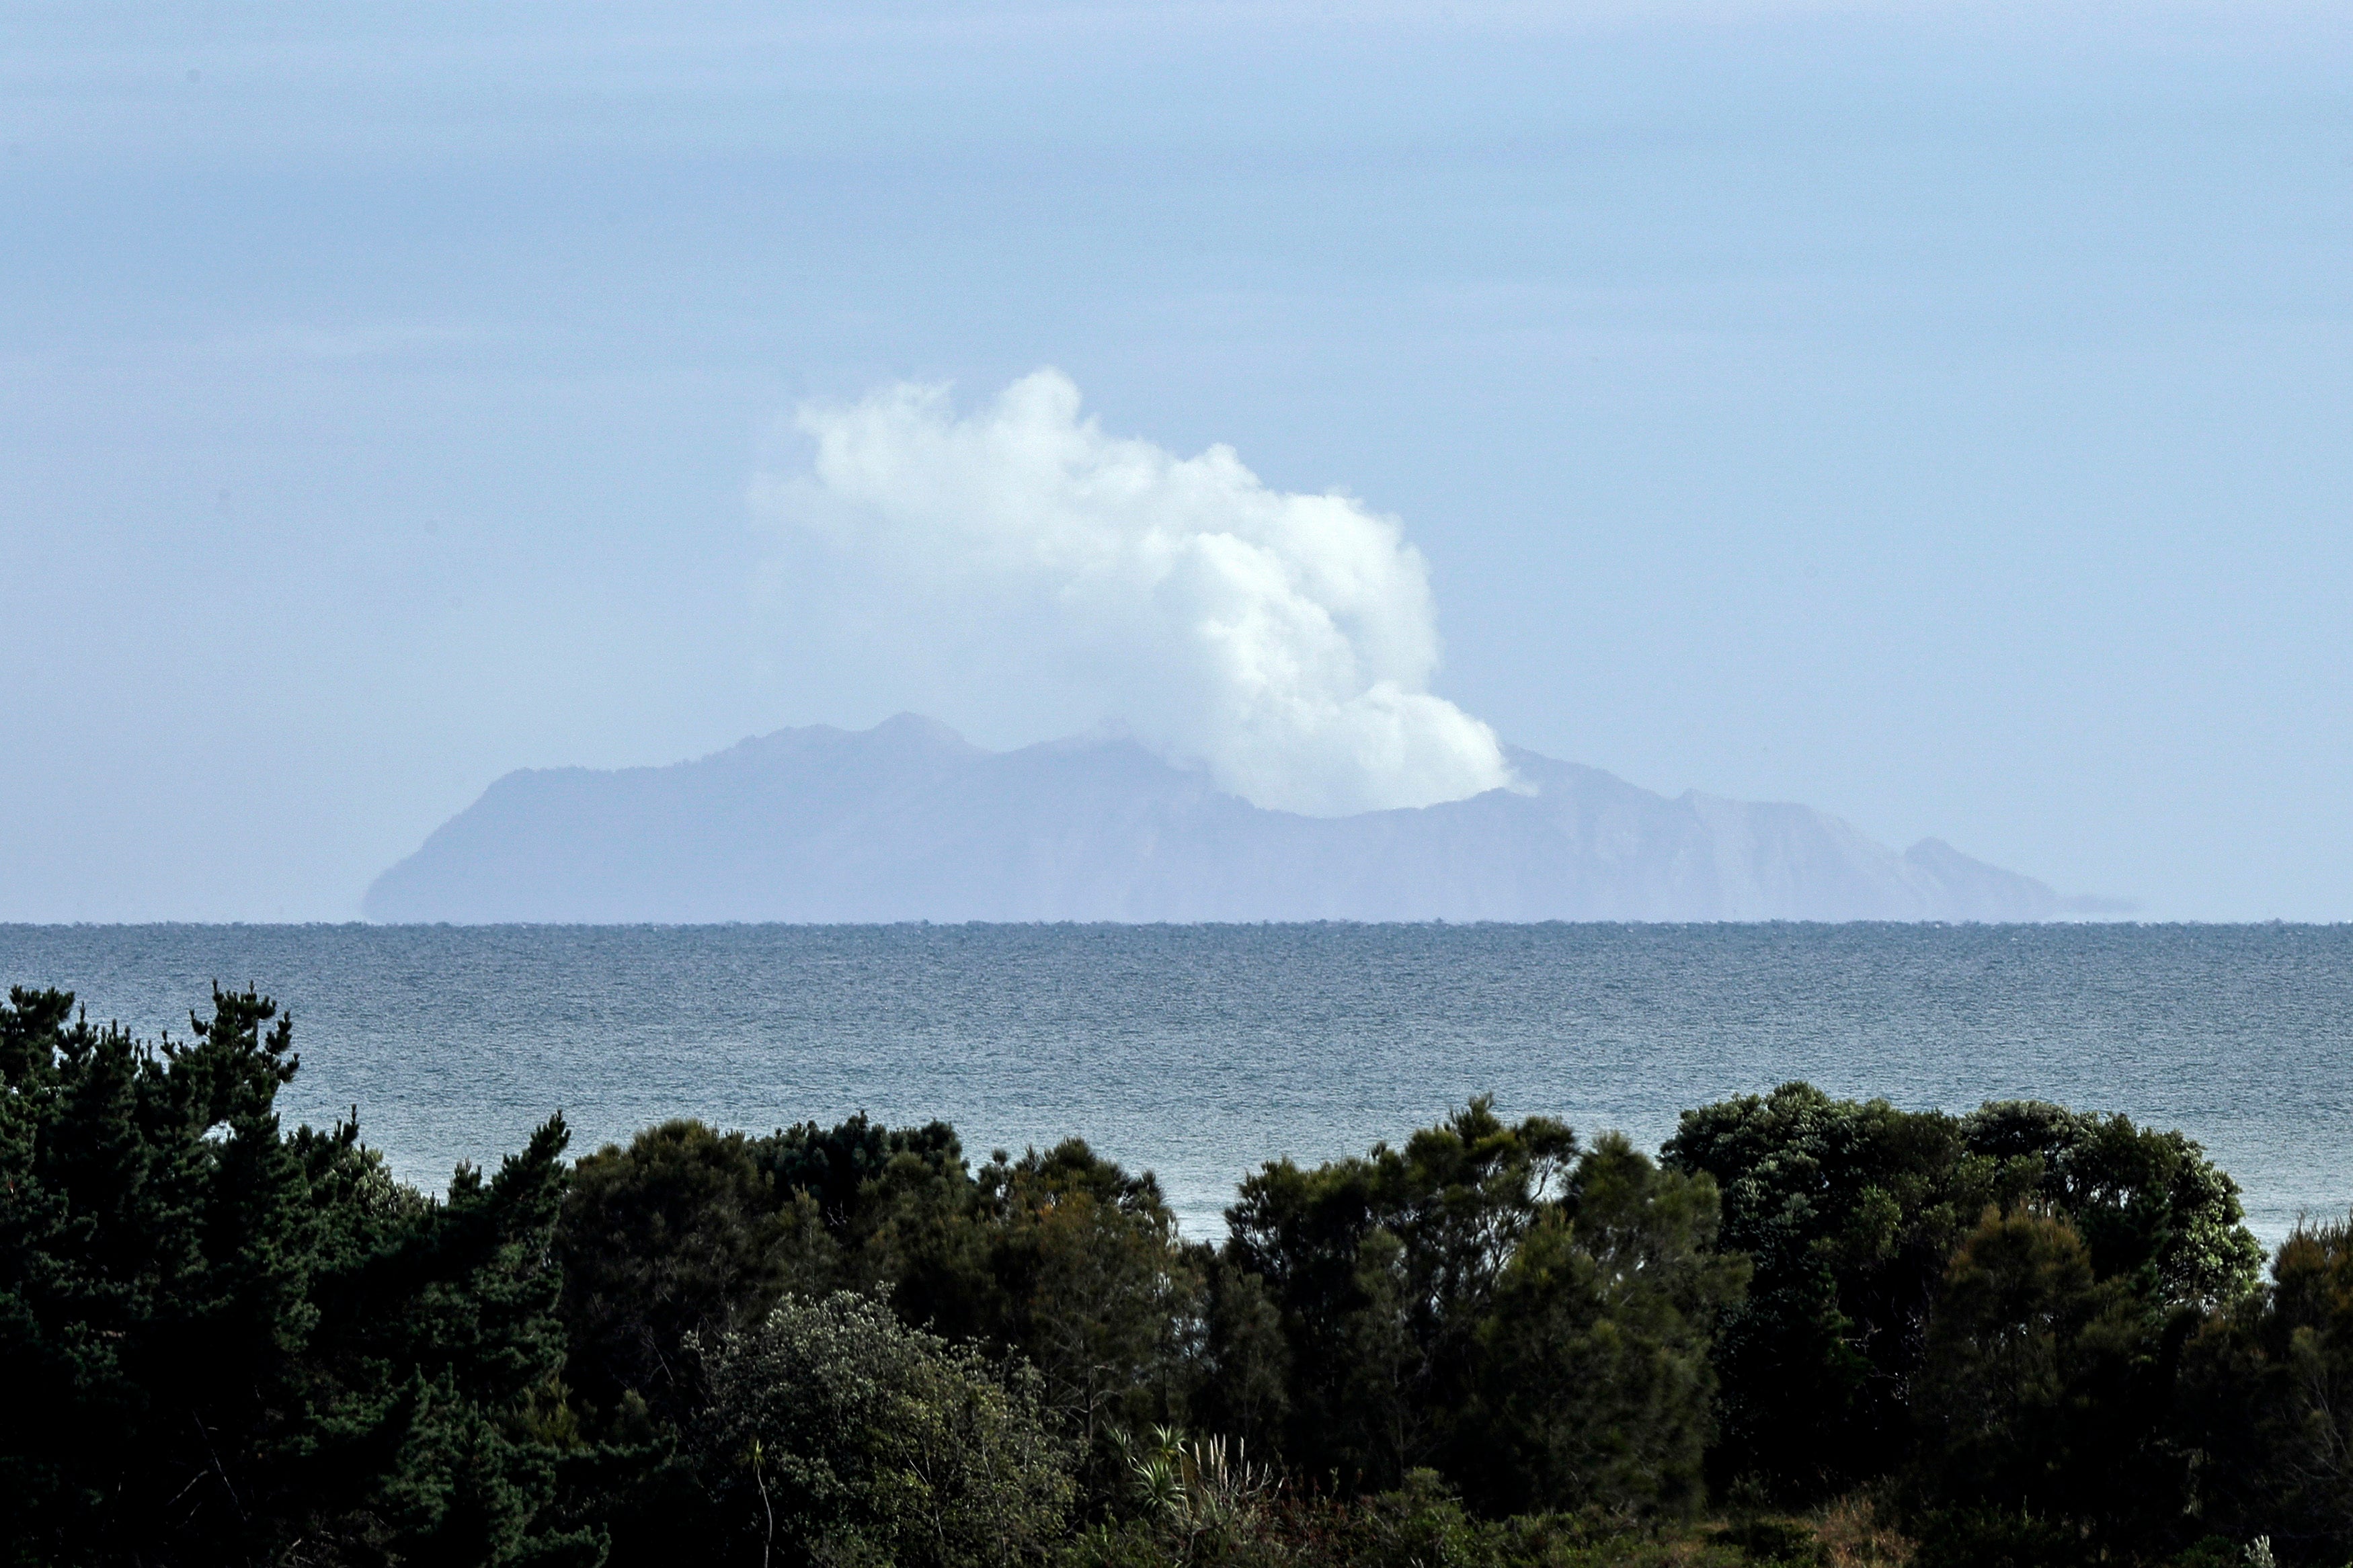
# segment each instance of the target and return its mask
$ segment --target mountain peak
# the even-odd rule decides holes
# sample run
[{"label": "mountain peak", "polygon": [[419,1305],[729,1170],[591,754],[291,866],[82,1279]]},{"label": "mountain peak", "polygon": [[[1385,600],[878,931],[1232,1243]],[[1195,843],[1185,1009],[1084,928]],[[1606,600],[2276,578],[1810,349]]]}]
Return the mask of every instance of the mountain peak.
[{"label": "mountain peak", "polygon": [[612,773],[574,768],[510,774],[375,882],[363,905],[371,920],[485,921],[1501,920],[2043,920],[2075,910],[2042,883],[1982,863],[1931,838],[1899,855],[1837,819],[1800,805],[1745,803],[1689,792],[1671,800],[1593,768],[1510,749],[1520,786],[1420,808],[1321,819],[1256,808],[1118,734],[1079,736],[998,753],[973,744],[939,721],[905,712],[860,732],[822,725],[779,731],[691,763]]},{"label": "mountain peak", "polygon": [[911,711],[902,711],[881,721],[865,733],[877,739],[902,744],[921,745],[945,751],[977,752],[983,751],[945,723]]}]

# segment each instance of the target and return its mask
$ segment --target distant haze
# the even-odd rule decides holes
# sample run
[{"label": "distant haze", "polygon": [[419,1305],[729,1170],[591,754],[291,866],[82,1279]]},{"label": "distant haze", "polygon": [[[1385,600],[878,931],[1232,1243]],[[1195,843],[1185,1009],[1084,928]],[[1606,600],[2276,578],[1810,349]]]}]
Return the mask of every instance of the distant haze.
[{"label": "distant haze", "polygon": [[1599,5],[835,0],[476,7],[189,3],[164,6],[10,5],[0,84],[0,921],[350,919],[372,880],[517,769],[663,767],[786,729],[930,714],[993,752],[1087,735],[1300,815],[1486,800],[1515,747],[1598,768],[1665,801],[1798,802],[1880,847],[1937,840],[2063,890],[2130,898],[2151,919],[2353,919],[2353,6],[2243,0],[2117,6],[1883,0],[1612,0]]},{"label": "distant haze", "polygon": [[1899,855],[1837,819],[1798,805],[1655,795],[1601,771],[1521,752],[1511,758],[1514,784],[1449,802],[1325,819],[1258,807],[1126,741],[1076,738],[997,754],[913,714],[859,733],[821,726],[786,731],[669,768],[526,770],[501,779],[371,887],[364,908],[375,921],[478,922],[1503,921],[2045,921],[2098,910],[2099,900],[2063,899],[2041,880],[1989,866],[1932,839]]}]

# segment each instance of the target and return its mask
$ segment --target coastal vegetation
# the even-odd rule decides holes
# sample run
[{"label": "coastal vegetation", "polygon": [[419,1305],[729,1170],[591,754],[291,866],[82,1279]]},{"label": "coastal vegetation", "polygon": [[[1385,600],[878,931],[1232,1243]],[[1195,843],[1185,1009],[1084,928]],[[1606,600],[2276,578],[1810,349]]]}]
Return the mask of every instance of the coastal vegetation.
[{"label": "coastal vegetation", "polygon": [[1158,1186],[1077,1142],[974,1160],[946,1123],[892,1129],[860,1117],[750,1134],[674,1120],[573,1160],[560,1116],[489,1173],[460,1166],[438,1198],[396,1183],[353,1121],[287,1131],[274,1100],[298,1069],[290,1025],[259,994],[217,992],[190,1037],[149,1044],[83,1020],[66,994],[14,990],[0,1021],[0,1560],[14,1564],[901,1564],[907,1568],[1582,1568],[1582,1564],[2323,1565],[2353,1561],[2353,1229],[2306,1222],[2269,1258],[2244,1227],[2236,1187],[2190,1140],[2109,1114],[2010,1102],[1956,1116],[1835,1099],[1800,1083],[1690,1110],[1658,1155],[1477,1100],[1395,1143],[1314,1167],[1276,1161],[1241,1181],[1220,1238],[1184,1237]]}]

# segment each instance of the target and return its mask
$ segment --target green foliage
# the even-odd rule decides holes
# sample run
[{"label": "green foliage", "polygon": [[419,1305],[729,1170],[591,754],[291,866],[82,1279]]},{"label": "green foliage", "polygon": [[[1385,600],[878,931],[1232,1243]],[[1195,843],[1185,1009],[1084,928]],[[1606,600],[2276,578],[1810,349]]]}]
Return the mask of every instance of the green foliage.
[{"label": "green foliage", "polygon": [[[1414,1469],[1434,1465],[1493,1509],[1600,1505],[1623,1510],[1684,1510],[1696,1504],[1714,1384],[1706,1352],[1714,1319],[1739,1295],[1746,1268],[1713,1252],[1716,1199],[1710,1180],[1662,1171],[1615,1136],[1578,1159],[1569,1129],[1542,1117],[1506,1125],[1478,1100],[1440,1126],[1415,1133],[1405,1145],[1306,1171],[1283,1162],[1245,1181],[1225,1259],[1229,1269],[1261,1279],[1289,1352],[1242,1363],[1261,1381],[1279,1365],[1288,1380],[1286,1397],[1259,1402],[1288,1412],[1283,1450],[1293,1465],[1346,1486],[1397,1486]],[[1239,1396],[1210,1383],[1230,1407]]]},{"label": "green foliage", "polygon": [[774,1552],[820,1563],[897,1563],[911,1568],[996,1568],[1040,1554],[1060,1533],[1073,1496],[1066,1450],[1047,1431],[1039,1375],[1017,1363],[1001,1373],[976,1351],[905,1326],[875,1299],[842,1291],[819,1301],[787,1295],[758,1326],[722,1336],[706,1357],[712,1403],[699,1441],[713,1458],[709,1469],[733,1503],[734,1533],[758,1541],[764,1563]]},{"label": "green foliage", "polygon": [[1720,1476],[1758,1475],[1780,1496],[1821,1496],[1879,1470],[1902,1447],[1905,1425],[1905,1382],[1915,1366],[1936,1279],[1966,1222],[1992,1195],[1992,1171],[1970,1171],[1978,1189],[1957,1197],[1950,1191],[1963,1154],[1958,1129],[1949,1118],[1912,1116],[1883,1102],[1837,1101],[1807,1085],[1791,1084],[1772,1092],[1686,1111],[1662,1154],[1670,1167],[1713,1175],[1722,1191],[1724,1241],[1753,1258],[1756,1272],[1746,1301],[1727,1319],[1715,1355],[1724,1387]]},{"label": "green foliage", "polygon": [[787,1216],[778,1215],[773,1179],[743,1133],[720,1135],[697,1121],[673,1120],[639,1133],[626,1151],[610,1145],[577,1162],[564,1209],[557,1250],[563,1275],[561,1311],[571,1348],[568,1377],[591,1409],[619,1412],[633,1393],[659,1417],[674,1423],[691,1414],[702,1399],[697,1371],[681,1348],[691,1337],[714,1338],[765,1313],[788,1282]]},{"label": "green foliage", "polygon": [[1724,1539],[1742,1551],[1751,1561],[1793,1565],[1819,1563],[1821,1556],[1816,1532],[1798,1520],[1767,1516],[1737,1519],[1725,1529]]},{"label": "green foliage", "polygon": [[281,1135],[272,1103],[296,1069],[290,1026],[264,997],[218,992],[190,1041],[150,1047],[74,1016],[70,995],[13,990],[0,1023],[0,1508],[18,1563],[596,1563],[603,1553],[593,1533],[550,1527],[558,1448],[532,1429],[528,1410],[563,1361],[548,1243],[564,1184],[564,1125],[554,1120],[490,1180],[461,1167],[445,1204],[429,1204],[392,1183],[352,1124]]},{"label": "green foliage", "polygon": [[2018,1509],[1980,1507],[1937,1510],[1924,1516],[1914,1568],[2075,1568],[2101,1560],[2101,1552],[2067,1521],[2052,1519]]},{"label": "green foliage", "polygon": [[1523,1510],[1603,1505],[1620,1511],[1691,1513],[1704,1501],[1703,1458],[1711,1435],[1715,1378],[1709,1357],[1715,1322],[1741,1295],[1749,1271],[1746,1260],[1714,1250],[1718,1206],[1711,1180],[1662,1170],[1617,1134],[1608,1134],[1577,1164],[1567,1212],[1548,1215],[1525,1237],[1499,1280],[1479,1328],[1479,1389],[1454,1463],[1476,1500],[1492,1509]]},{"label": "green foliage", "polygon": [[1261,1530],[1280,1481],[1272,1467],[1250,1461],[1246,1444],[1229,1443],[1224,1437],[1191,1438],[1176,1428],[1156,1427],[1148,1442],[1122,1437],[1118,1445],[1128,1472],[1136,1529],[1128,1532],[1131,1540],[1140,1533],[1155,1537],[1165,1559],[1184,1564],[1224,1552]]},{"label": "green foliage", "polygon": [[[2338,1568],[2353,1543],[2353,1223],[2299,1226],[2260,1287],[2234,1185],[2183,1136],[2042,1103],[1993,1103],[1962,1118],[1832,1099],[1801,1084],[1691,1111],[1656,1163],[1614,1134],[1584,1150],[1557,1121],[1503,1121],[1482,1099],[1395,1146],[1312,1168],[1270,1163],[1242,1184],[1222,1247],[1183,1242],[1157,1185],[1071,1141],[970,1167],[951,1128],[806,1123],[758,1138],[670,1121],[565,1168],[560,1117],[491,1175],[462,1165],[438,1202],[396,1184],[352,1122],[284,1132],[273,1106],[297,1068],[290,1025],[260,995],[218,993],[189,1038],[149,1045],[77,1017],[69,995],[17,990],[0,1024],[0,1563],[634,1564],[694,1562],[1117,1564],[1574,1568],[1591,1563],[2240,1563]],[[1726,1524],[1697,1527],[1711,1474],[1733,1506]],[[1869,1481],[1811,1517],[1774,1512]]]},{"label": "green foliage", "polygon": [[902,1192],[926,1180],[956,1185],[965,1171],[959,1141],[947,1123],[934,1121],[918,1129],[886,1130],[860,1113],[828,1130],[813,1121],[781,1131],[760,1144],[760,1161],[780,1193],[807,1193],[834,1235],[855,1237],[871,1226],[860,1220],[873,1212],[873,1194],[886,1186]]},{"label": "green foliage", "polygon": [[2183,1381],[2189,1441],[2197,1456],[2202,1512],[2238,1540],[2265,1534],[2282,1562],[2337,1564],[2353,1559],[2353,1221],[2300,1224],[2275,1256],[2269,1288],[2207,1322],[2188,1349]]},{"label": "green foliage", "polygon": [[1540,1117],[1507,1127],[1482,1100],[1406,1142],[1305,1171],[1288,1161],[1269,1164],[1243,1183],[1238,1202],[1229,1212],[1229,1264],[1258,1278],[1279,1313],[1289,1353],[1285,1451],[1304,1471],[1384,1489],[1437,1456],[1449,1435],[1447,1419],[1470,1395],[1477,1325],[1521,1239],[1545,1215],[1558,1213],[1576,1146],[1569,1128]]},{"label": "green foliage", "polygon": [[2262,1247],[2244,1227],[2237,1184],[2180,1131],[2137,1127],[2126,1116],[2077,1111],[2042,1101],[1990,1102],[1960,1121],[1962,1138],[1971,1156],[2017,1169],[2040,1162],[2031,1200],[2054,1214],[2064,1215],[2081,1237],[2098,1279],[2127,1280],[2140,1299],[2167,1307],[2218,1308],[2243,1299],[2255,1289],[2264,1261]]},{"label": "green foliage", "polygon": [[1019,1355],[1041,1372],[1056,1422],[1085,1447],[1107,1426],[1160,1418],[1182,1404],[1179,1329],[1193,1314],[1198,1273],[1152,1177],[1129,1175],[1077,1140],[969,1171],[954,1133],[943,1124],[888,1131],[860,1116],[829,1130],[809,1123],[759,1139],[717,1134],[696,1121],[670,1121],[582,1160],[565,1214],[560,1247],[566,1278],[563,1309],[574,1346],[573,1379],[598,1410],[617,1410],[634,1394],[659,1420],[685,1422],[704,1401],[693,1347],[759,1321],[787,1290],[817,1296],[840,1289],[883,1290],[905,1320]]},{"label": "green foliage", "polygon": [[1160,1523],[1145,1518],[1082,1531],[1060,1552],[1060,1568],[1160,1568],[1229,1565],[1232,1568],[1729,1568],[1777,1559],[1757,1556],[1716,1532],[1674,1528],[1629,1528],[1623,1521],[1589,1513],[1482,1518],[1467,1510],[1434,1471],[1417,1470],[1396,1491],[1345,1497],[1293,1490],[1261,1502],[1231,1528],[1209,1531],[1180,1545]]},{"label": "green foliage", "polygon": [[1208,1429],[1230,1435],[1263,1454],[1279,1453],[1289,1422],[1292,1357],[1282,1312],[1264,1278],[1224,1250],[1200,1245],[1190,1249],[1189,1258],[1201,1283],[1198,1329],[1191,1351],[1194,1382],[1188,1404],[1195,1419]]},{"label": "green foliage", "polygon": [[2123,1280],[2151,1312],[2205,1309],[2242,1297],[2253,1283],[2262,1251],[2243,1228],[2236,1186],[2180,1133],[2139,1129],[2124,1117],[2088,1115],[2035,1102],[1990,1103],[1967,1117],[1902,1111],[1883,1101],[1837,1100],[1803,1083],[1687,1111],[1662,1153],[1672,1168],[1714,1175],[1723,1191],[1723,1243],[1753,1258],[1757,1271],[1746,1303],[1726,1321],[1715,1354],[1723,1386],[1722,1438],[1711,1466],[1720,1480],[1753,1474],[1784,1499],[1820,1499],[1891,1470],[1910,1452],[1915,1390],[1948,1261],[1988,1207],[2007,1213],[2027,1205],[2065,1219],[2084,1240],[2095,1279]]},{"label": "green foliage", "polygon": [[671,1122],[582,1161],[562,1230],[574,1381],[596,1412],[640,1400],[656,1419],[685,1425],[711,1395],[697,1349],[756,1324],[786,1292],[881,1291],[902,1320],[1036,1368],[1051,1426],[1081,1454],[1092,1508],[1120,1510],[1126,1478],[1121,1443],[1198,1411],[1219,1433],[1305,1470],[1393,1478],[1430,1461],[1464,1480],[1483,1508],[1595,1500],[1625,1510],[1685,1510],[1696,1504],[1713,1383],[1705,1346],[1714,1319],[1738,1294],[1744,1266],[1714,1251],[1715,1197],[1708,1179],[1662,1171],[1618,1138],[1579,1159],[1567,1128],[1538,1119],[1507,1128],[1480,1101],[1404,1145],[1311,1172],[1273,1165],[1245,1184],[1234,1241],[1221,1251],[1183,1245],[1152,1178],[1130,1175],[1074,1141],[968,1170],[945,1127],[891,1131],[861,1120],[748,1139]]},{"label": "green foliage", "polygon": [[1073,1139],[1041,1154],[1032,1151],[1018,1161],[995,1160],[979,1173],[980,1215],[988,1283],[989,1320],[976,1325],[986,1339],[1024,1357],[1043,1374],[1049,1400],[1065,1428],[1090,1449],[1113,1428],[1132,1429],[1183,1410],[1186,1376],[1179,1334],[1198,1305],[1198,1276],[1177,1240],[1175,1219],[1151,1175],[1130,1176]]},{"label": "green foliage", "polygon": [[1915,1408],[1925,1440],[1915,1477],[1926,1521],[1923,1548],[1932,1561],[2066,1561],[2068,1552],[2131,1558],[2156,1552],[2174,1531],[2187,1501],[2188,1468],[2167,1435],[2175,1347],[2189,1320],[2174,1334],[2125,1279],[2099,1279],[2088,1247],[2068,1223],[2044,1215],[1989,1213],[1964,1242],[1947,1271],[1932,1325]]}]

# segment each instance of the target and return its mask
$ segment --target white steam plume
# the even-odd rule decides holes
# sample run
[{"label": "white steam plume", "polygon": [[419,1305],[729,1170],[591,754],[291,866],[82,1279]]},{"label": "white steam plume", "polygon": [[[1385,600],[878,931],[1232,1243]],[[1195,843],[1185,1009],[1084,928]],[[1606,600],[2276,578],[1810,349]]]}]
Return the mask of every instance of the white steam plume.
[{"label": "white steam plume", "polygon": [[1044,369],[1011,384],[990,406],[959,418],[943,388],[901,384],[850,405],[805,405],[797,424],[817,444],[813,475],[757,488],[803,542],[824,542],[838,561],[908,613],[881,636],[951,641],[968,653],[975,616],[1001,630],[1016,667],[986,679],[1079,678],[1101,710],[1171,759],[1205,768],[1220,787],[1264,806],[1324,816],[1459,799],[1512,782],[1493,731],[1426,689],[1440,655],[1424,563],[1395,522],[1345,497],[1270,490],[1223,445],[1185,459],[1144,440],[1112,438],[1082,414],[1079,389],[1060,373]]}]

